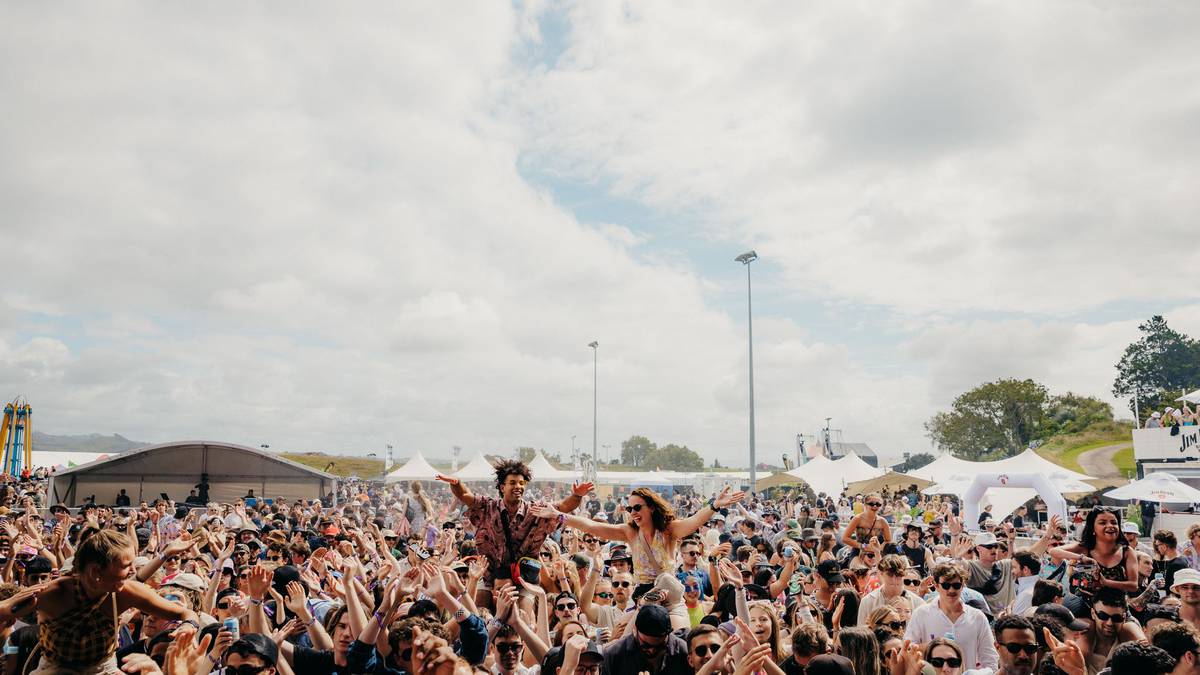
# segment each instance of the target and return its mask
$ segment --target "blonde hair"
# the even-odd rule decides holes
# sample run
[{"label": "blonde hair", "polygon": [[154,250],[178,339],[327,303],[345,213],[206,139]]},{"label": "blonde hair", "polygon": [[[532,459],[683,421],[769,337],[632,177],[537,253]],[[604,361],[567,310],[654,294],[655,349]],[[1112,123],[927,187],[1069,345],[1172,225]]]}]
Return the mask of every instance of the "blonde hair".
[{"label": "blonde hair", "polygon": [[124,552],[134,552],[134,547],[129,537],[123,532],[110,529],[98,530],[86,539],[77,550],[74,557],[73,568],[82,572],[88,565],[96,565],[103,569],[108,568]]},{"label": "blonde hair", "polygon": [[768,639],[771,645],[772,653],[772,659],[777,663],[783,660],[784,656],[783,651],[779,619],[774,607],[770,601],[762,600],[758,600],[748,603],[748,612],[757,609],[766,613],[770,620],[771,626],[771,633]]}]

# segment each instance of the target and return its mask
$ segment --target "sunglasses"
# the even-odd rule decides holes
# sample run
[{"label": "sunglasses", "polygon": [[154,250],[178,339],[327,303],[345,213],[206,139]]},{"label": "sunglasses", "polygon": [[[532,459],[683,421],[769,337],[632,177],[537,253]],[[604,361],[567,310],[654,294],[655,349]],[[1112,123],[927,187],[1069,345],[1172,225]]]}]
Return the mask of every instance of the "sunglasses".
[{"label": "sunglasses", "polygon": [[593,543],[597,543],[599,541],[594,537],[584,537],[582,542],[589,544]]},{"label": "sunglasses", "polygon": [[876,557],[876,554],[872,552],[867,552],[862,554],[864,558],[872,559]]},{"label": "sunglasses", "polygon": [[1038,652],[1039,646],[1035,643],[1031,644],[1019,643],[1002,643],[1002,646],[1011,654],[1015,655],[1023,651],[1027,656],[1032,656]]},{"label": "sunglasses", "polygon": [[869,507],[878,508],[882,506],[882,502],[868,502],[865,504]]},{"label": "sunglasses", "polygon": [[1117,624],[1125,622],[1125,617],[1123,613],[1111,614],[1105,612],[1097,609],[1093,609],[1097,617],[1100,622],[1106,622],[1110,621]]},{"label": "sunglasses", "polygon": [[544,559],[549,559],[553,557],[553,554],[549,551],[541,551],[538,556]]},{"label": "sunglasses", "polygon": [[691,557],[697,556],[701,555],[699,551],[684,551],[683,555]]},{"label": "sunglasses", "polygon": [[715,655],[720,649],[720,645],[699,644],[694,647],[693,650],[696,656],[700,658],[706,658],[710,652]]},{"label": "sunglasses", "polygon": [[895,621],[891,622],[884,622],[879,625],[887,626],[896,632],[901,632],[907,625],[905,621]]},{"label": "sunglasses", "polygon": [[519,642],[505,642],[503,643],[496,643],[495,645],[497,652],[512,653],[519,653],[523,648],[523,643]]},{"label": "sunglasses", "polygon": [[998,548],[998,544],[989,544],[987,545],[981,545],[978,547],[992,550],[996,549]]},{"label": "sunglasses", "polygon": [[644,507],[646,505],[640,504],[634,505],[628,505],[630,510],[636,513],[640,512]]},{"label": "sunglasses", "polygon": [[165,601],[172,602],[182,602],[182,596],[173,594],[169,594],[162,596]]},{"label": "sunglasses", "polygon": [[940,587],[945,590],[960,590],[963,586],[963,582],[949,582],[947,583],[939,583]]},{"label": "sunglasses", "polygon": [[242,664],[236,667],[226,666],[225,671],[227,674],[240,675],[258,675],[269,667],[268,665],[259,666],[255,666],[251,664]]},{"label": "sunglasses", "polygon": [[605,599],[612,598],[614,594],[606,592],[597,592],[593,594],[598,598]]},{"label": "sunglasses", "polygon": [[903,580],[904,585],[907,586],[917,587],[921,584],[921,580],[917,579],[907,579],[907,578]]},{"label": "sunglasses", "polygon": [[665,650],[667,646],[666,642],[654,644],[643,641],[639,633],[637,643],[640,650],[644,652],[657,653]]},{"label": "sunglasses", "polygon": [[961,666],[962,662],[961,658],[953,657],[946,658],[940,657],[929,657],[928,662],[935,668],[941,668],[944,666],[948,666],[952,668],[957,668]]},{"label": "sunglasses", "polygon": [[577,606],[577,604],[573,602],[569,602],[556,605],[556,609],[560,611],[570,611],[574,610]]},{"label": "sunglasses", "polygon": [[632,582],[628,581],[613,581],[612,584],[614,588],[628,588],[632,586]]},{"label": "sunglasses", "polygon": [[216,609],[226,610],[230,608],[230,603],[228,602],[221,602],[216,604]]}]

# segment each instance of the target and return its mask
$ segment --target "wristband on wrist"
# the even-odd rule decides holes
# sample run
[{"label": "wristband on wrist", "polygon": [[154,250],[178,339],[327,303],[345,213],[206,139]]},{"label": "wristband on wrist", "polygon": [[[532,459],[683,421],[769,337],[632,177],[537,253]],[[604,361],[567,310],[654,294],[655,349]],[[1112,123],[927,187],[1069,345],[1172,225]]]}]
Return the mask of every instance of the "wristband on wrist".
[{"label": "wristband on wrist", "polygon": [[260,605],[260,607],[263,603],[263,599],[250,598],[250,603],[254,605]]}]

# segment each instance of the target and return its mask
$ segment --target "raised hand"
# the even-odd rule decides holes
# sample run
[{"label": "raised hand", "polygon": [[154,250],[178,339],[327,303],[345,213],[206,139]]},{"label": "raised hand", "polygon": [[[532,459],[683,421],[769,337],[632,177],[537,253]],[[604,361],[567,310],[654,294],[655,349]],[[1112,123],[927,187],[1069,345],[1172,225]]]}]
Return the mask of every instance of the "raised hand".
[{"label": "raised hand", "polygon": [[744,583],[742,578],[741,571],[736,565],[727,559],[721,559],[718,563],[718,569],[724,582],[732,584],[736,588],[741,588]]},{"label": "raised hand", "polygon": [[208,668],[202,668],[201,662],[206,659],[209,647],[213,640],[213,634],[205,635],[198,644],[193,638],[197,632],[194,628],[186,624],[174,633],[174,640],[167,650],[164,665],[164,675],[187,675],[208,670]]},{"label": "raised hand", "polygon": [[573,484],[572,490],[572,494],[581,498],[586,496],[594,488],[594,484],[590,482],[585,482],[580,484]]},{"label": "raised hand", "polygon": [[[303,634],[305,630],[304,622],[296,618],[288,620],[283,626],[276,629],[271,635],[272,640],[279,646],[283,642],[289,638]],[[220,633],[227,633],[223,629]]]},{"label": "raised hand", "polygon": [[44,589],[45,584],[39,584],[16,593],[6,600],[0,603],[0,622],[12,624],[17,618],[25,615],[37,606],[39,593]]},{"label": "raised hand", "polygon": [[307,609],[307,594],[302,584],[297,581],[293,581],[288,583],[286,588],[287,594],[284,601],[286,608],[298,616],[303,615]]},{"label": "raised hand", "polygon": [[544,503],[533,503],[528,508],[528,512],[534,516],[540,518],[558,518],[560,514],[554,507]]},{"label": "raised hand", "polygon": [[1056,639],[1047,627],[1043,627],[1043,633],[1047,645],[1050,649],[1055,665],[1070,675],[1086,675],[1086,668],[1083,654],[1078,645],[1072,639],[1065,642]]},{"label": "raised hand", "polygon": [[132,675],[162,675],[162,671],[154,660],[149,655],[143,654],[129,654],[122,658],[120,668],[122,672]]},{"label": "raised hand", "polygon": [[191,534],[187,532],[182,532],[178,538],[172,541],[165,546],[162,552],[163,557],[176,556],[180,555],[190,549],[196,543],[191,539]]},{"label": "raised hand", "polygon": [[273,573],[272,571],[260,565],[255,565],[249,572],[246,581],[246,590],[248,595],[255,600],[262,600],[265,596],[271,584]]},{"label": "raised hand", "polygon": [[446,483],[452,486],[458,485],[461,483],[460,479],[451,476],[447,476],[439,473],[435,475],[435,479],[442,482]]},{"label": "raised hand", "polygon": [[760,646],[753,632],[745,621],[740,618],[735,618],[736,633],[744,644],[745,649],[752,651],[754,647]]},{"label": "raised hand", "polygon": [[845,594],[839,595],[833,609],[831,617],[831,624],[836,627],[840,628],[843,624],[841,623],[845,607]]},{"label": "raised hand", "polygon": [[725,486],[719,495],[715,497],[713,503],[714,507],[718,509],[725,508],[729,506],[742,501],[746,496],[745,491],[739,491],[730,495],[730,486]]},{"label": "raised hand", "polygon": [[761,670],[771,655],[771,645],[767,644],[761,644],[749,649],[742,659],[734,675],[751,675]]},{"label": "raised hand", "polygon": [[520,593],[515,587],[510,585],[502,588],[498,591],[496,601],[497,605],[496,620],[506,623],[511,623],[518,615],[513,611],[519,599]]}]

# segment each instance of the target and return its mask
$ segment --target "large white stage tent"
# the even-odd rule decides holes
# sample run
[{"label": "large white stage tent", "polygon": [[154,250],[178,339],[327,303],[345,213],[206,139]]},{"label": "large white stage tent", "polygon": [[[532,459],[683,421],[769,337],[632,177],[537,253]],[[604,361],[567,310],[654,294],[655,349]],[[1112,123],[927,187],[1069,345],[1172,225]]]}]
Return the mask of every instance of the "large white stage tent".
[{"label": "large white stage tent", "polygon": [[817,455],[804,464],[785,473],[804,480],[816,494],[824,493],[831,496],[840,495],[845,486],[851,483],[884,475],[885,470],[869,465],[854,453],[850,452],[837,460],[831,460],[823,455]]},{"label": "large white stage tent", "polygon": [[466,482],[490,482],[495,480],[495,468],[487,459],[481,451],[475,455],[468,463],[457,471],[453,473],[454,477]]},{"label": "large white stage tent", "polygon": [[573,483],[581,480],[579,475],[572,471],[562,470],[555,468],[546,458],[541,452],[537,452],[535,458],[527,464],[531,472],[533,482],[544,481],[566,483]]}]

